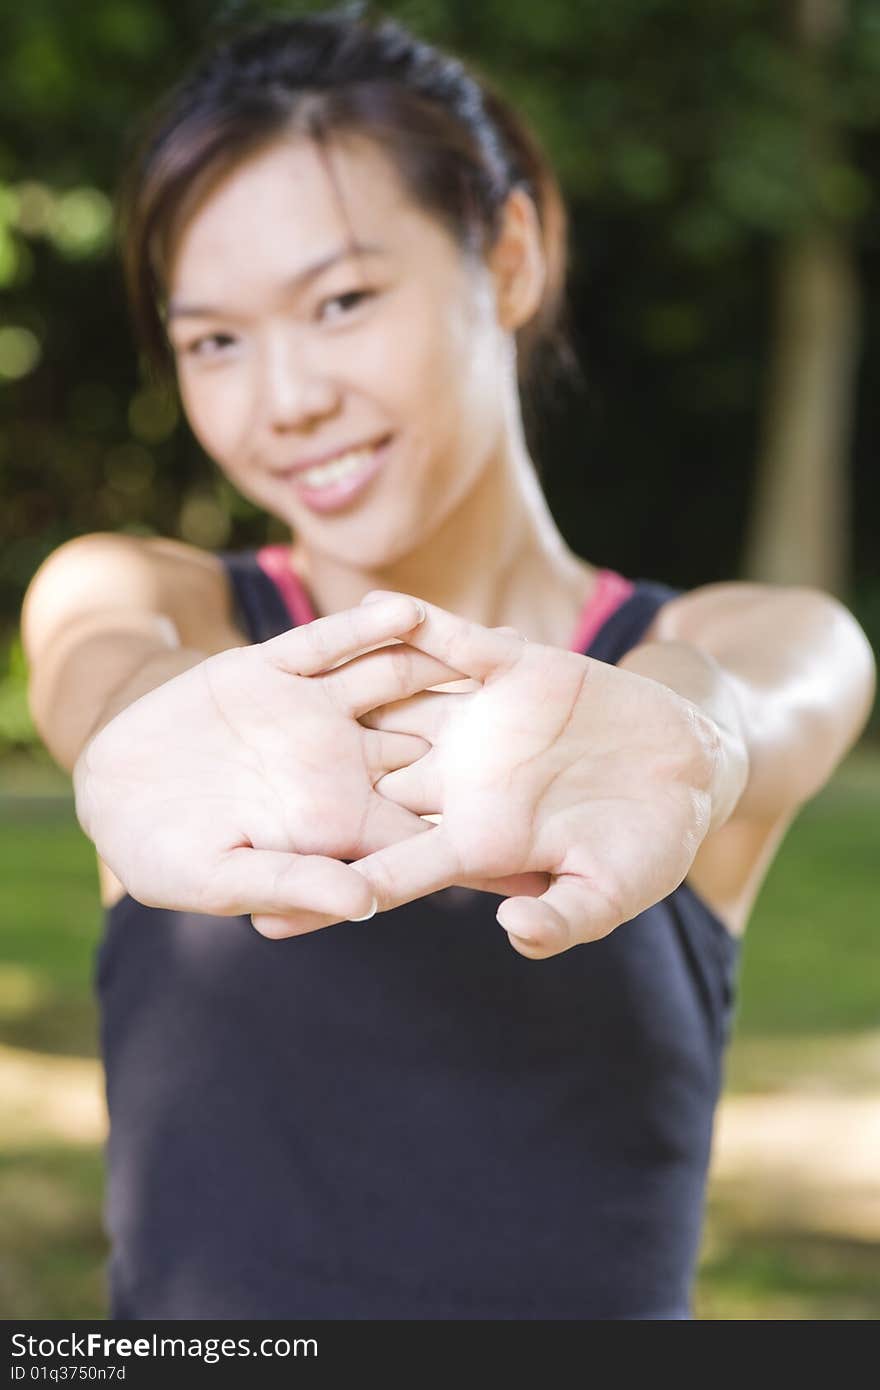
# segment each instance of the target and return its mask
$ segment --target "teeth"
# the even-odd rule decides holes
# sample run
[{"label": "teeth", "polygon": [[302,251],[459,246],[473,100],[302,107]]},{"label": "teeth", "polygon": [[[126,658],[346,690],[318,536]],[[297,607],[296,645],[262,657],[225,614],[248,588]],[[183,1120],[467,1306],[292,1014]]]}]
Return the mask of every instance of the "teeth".
[{"label": "teeth", "polygon": [[306,470],[298,475],[299,480],[311,487],[327,486],[357,472],[367,464],[373,455],[373,450],[368,448],[348,452],[325,464],[317,465]]}]

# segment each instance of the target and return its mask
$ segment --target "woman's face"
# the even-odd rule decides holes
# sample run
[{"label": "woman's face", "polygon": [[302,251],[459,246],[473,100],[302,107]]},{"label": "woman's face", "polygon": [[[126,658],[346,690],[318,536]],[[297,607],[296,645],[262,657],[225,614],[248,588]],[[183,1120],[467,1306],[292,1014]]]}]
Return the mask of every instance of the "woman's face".
[{"label": "woman's face", "polygon": [[[510,372],[509,340],[498,324],[492,276],[464,256],[442,224],[412,203],[386,157],[365,138],[336,143],[328,151],[339,193],[316,146],[298,137],[252,156],[223,179],[198,206],[177,240],[170,269],[168,331],[175,354],[182,401],[195,436],[241,493],[289,525],[300,541],[357,568],[382,567],[415,550],[468,494],[503,437]],[[339,460],[329,473],[290,473],[290,469],[327,458]],[[365,249],[360,256],[349,253],[352,238]]]}]

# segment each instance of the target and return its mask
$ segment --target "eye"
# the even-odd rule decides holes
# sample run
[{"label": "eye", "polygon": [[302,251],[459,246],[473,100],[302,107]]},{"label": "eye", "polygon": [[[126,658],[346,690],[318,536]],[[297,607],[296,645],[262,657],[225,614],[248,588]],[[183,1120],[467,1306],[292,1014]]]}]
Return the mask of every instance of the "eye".
[{"label": "eye", "polygon": [[185,354],[204,358],[209,357],[216,357],[219,353],[212,351],[208,352],[203,350],[204,344],[223,342],[230,343],[235,340],[228,334],[216,333],[202,336],[184,349]]},{"label": "eye", "polygon": [[[319,318],[324,319],[337,319],[346,316],[363,301],[374,296],[376,291],[369,289],[359,289],[345,292],[341,294],[329,297],[321,302],[319,309]],[[339,311],[328,313],[328,306],[339,306]]]}]

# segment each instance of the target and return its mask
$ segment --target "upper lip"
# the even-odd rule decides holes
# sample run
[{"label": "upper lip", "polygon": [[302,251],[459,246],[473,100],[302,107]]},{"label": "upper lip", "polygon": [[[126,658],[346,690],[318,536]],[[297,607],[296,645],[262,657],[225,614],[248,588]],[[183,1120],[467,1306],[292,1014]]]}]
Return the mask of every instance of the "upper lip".
[{"label": "upper lip", "polygon": [[294,474],[328,462],[347,453],[377,447],[389,437],[387,432],[370,440],[352,443],[337,447],[285,466],[278,470],[279,475],[285,475]]}]

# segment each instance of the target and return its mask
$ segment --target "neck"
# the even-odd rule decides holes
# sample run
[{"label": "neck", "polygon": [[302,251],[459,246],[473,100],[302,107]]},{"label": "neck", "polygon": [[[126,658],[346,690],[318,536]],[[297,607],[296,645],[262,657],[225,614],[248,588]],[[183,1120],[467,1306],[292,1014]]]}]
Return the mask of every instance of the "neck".
[{"label": "neck", "polygon": [[531,640],[567,648],[596,578],[596,569],[570,551],[555,524],[522,439],[509,448],[499,450],[485,467],[476,485],[416,547],[387,564],[364,569],[300,544],[292,545],[292,562],[308,588],[318,613],[334,612],[356,605],[367,591],[376,588],[406,592],[487,627],[511,625]]}]

